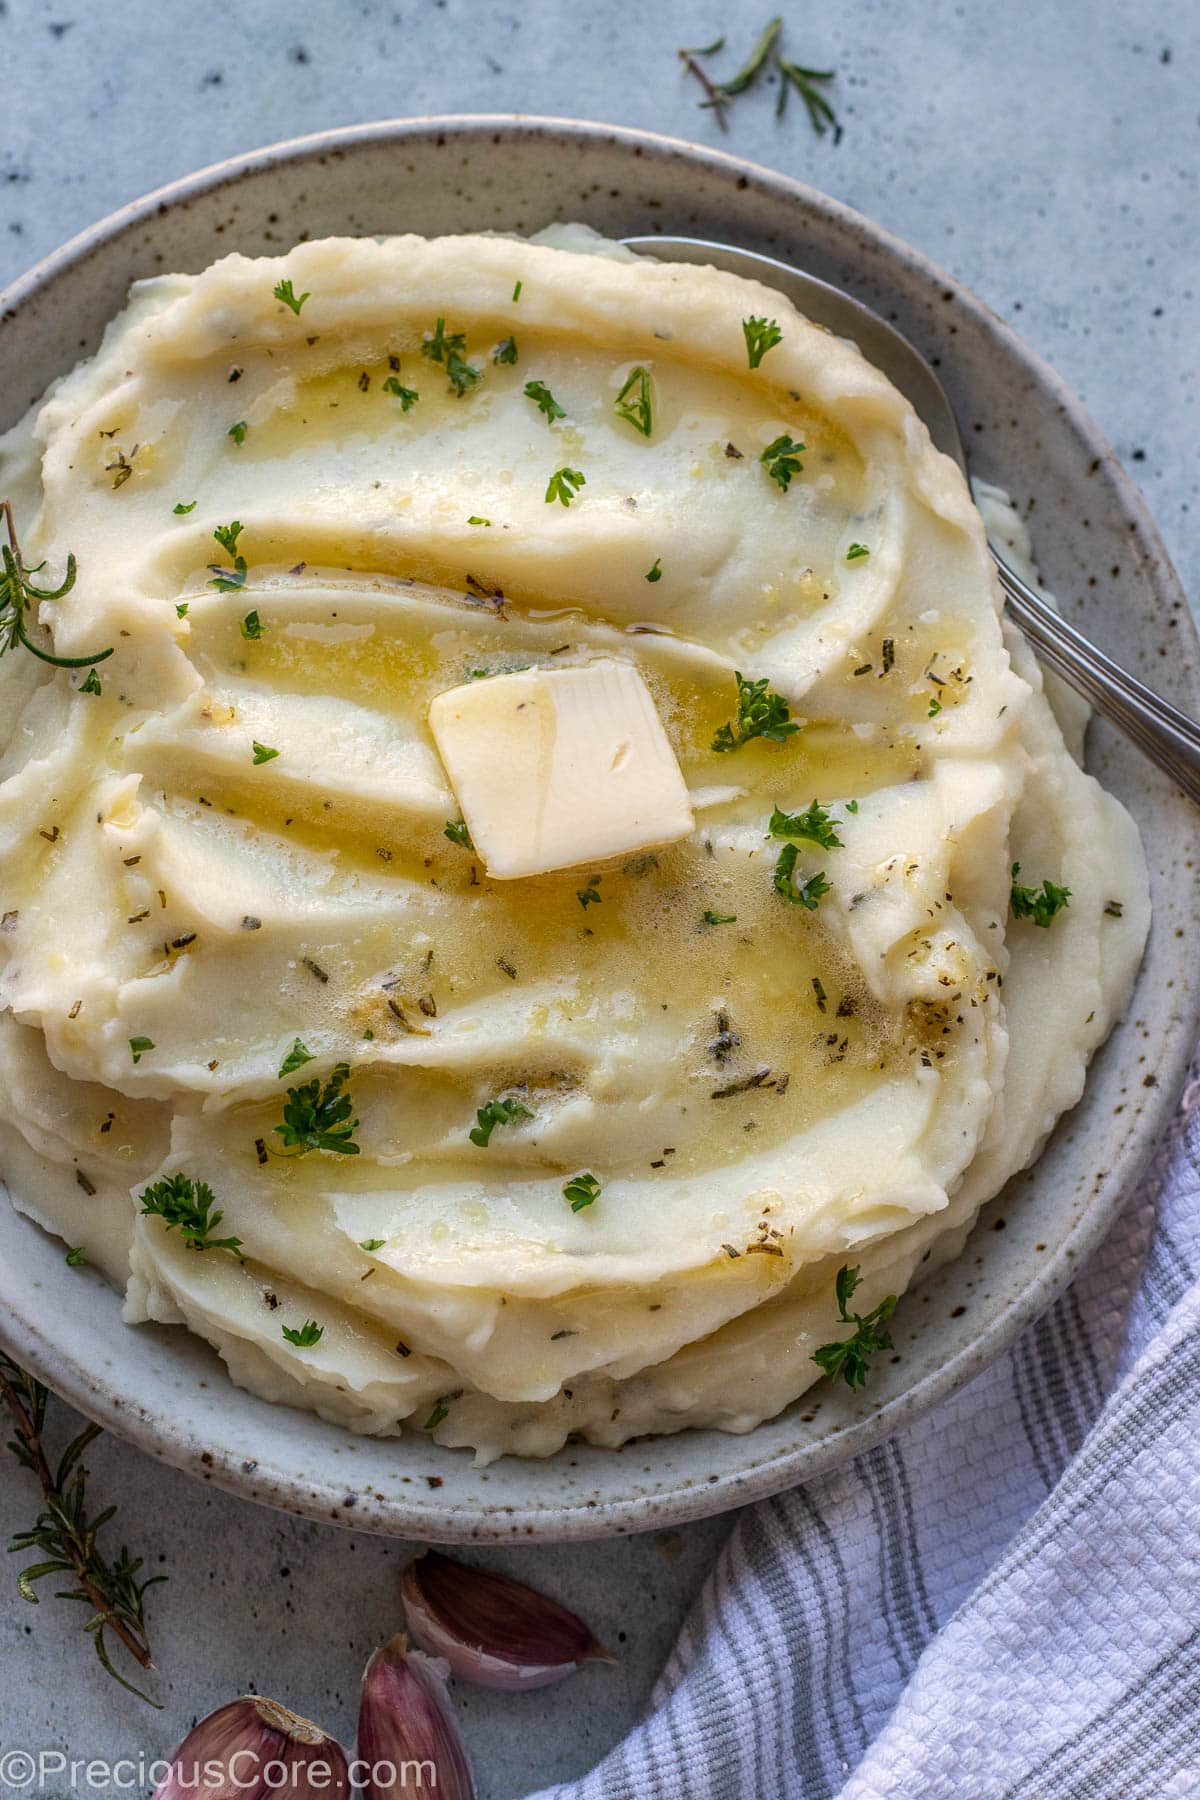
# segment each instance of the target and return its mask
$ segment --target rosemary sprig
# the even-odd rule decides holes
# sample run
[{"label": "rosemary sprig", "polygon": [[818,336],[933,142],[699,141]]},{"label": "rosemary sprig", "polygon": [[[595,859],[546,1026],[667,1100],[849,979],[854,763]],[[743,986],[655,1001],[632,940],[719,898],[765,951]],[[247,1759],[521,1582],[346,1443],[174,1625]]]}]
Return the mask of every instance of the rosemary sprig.
[{"label": "rosemary sprig", "polygon": [[44,1505],[30,1530],[16,1534],[9,1546],[10,1552],[39,1551],[43,1556],[18,1575],[18,1590],[26,1601],[39,1603],[33,1584],[49,1574],[63,1574],[78,1585],[56,1591],[55,1597],[76,1600],[92,1609],[85,1628],[107,1673],[128,1690],[157,1708],[158,1703],[126,1679],[112,1663],[106,1636],[110,1631],[141,1669],[154,1669],[144,1620],[144,1590],[167,1577],[160,1575],[137,1580],[143,1561],[131,1558],[125,1545],[111,1562],[98,1550],[95,1538],[116,1510],[112,1506],[90,1519],[86,1502],[87,1471],[80,1459],[101,1428],[91,1424],[68,1445],[54,1468],[42,1445],[49,1391],[12,1360],[0,1352],[0,1397],[13,1421],[15,1435],[8,1445],[19,1463],[33,1474],[41,1486]]},{"label": "rosemary sprig", "polygon": [[715,54],[724,47],[724,37],[703,48],[681,48],[678,53],[686,73],[693,75],[705,92],[701,107],[712,110],[722,131],[728,130],[728,107],[734,99],[753,85],[769,65],[776,71],[779,85],[776,106],[777,119],[783,116],[791,89],[798,91],[816,135],[821,136],[831,127],[835,144],[839,142],[843,131],[834,109],[819,85],[836,79],[836,71],[810,68],[783,58],[778,45],[783,19],[777,15],[768,22],[742,66],[728,80],[714,80],[703,66],[702,60]]},{"label": "rosemary sprig", "polygon": [[36,565],[32,570],[26,570],[16,533],[11,504],[6,499],[0,505],[7,527],[8,543],[0,547],[3,563],[3,575],[0,579],[0,655],[19,644],[45,663],[62,668],[78,668],[96,664],[113,655],[113,646],[95,654],[71,658],[58,656],[36,645],[27,634],[27,619],[36,602],[58,600],[71,590],[76,578],[76,560],[73,554],[68,554],[65,578],[57,589],[45,589],[34,586],[28,577],[38,572],[45,564]]}]

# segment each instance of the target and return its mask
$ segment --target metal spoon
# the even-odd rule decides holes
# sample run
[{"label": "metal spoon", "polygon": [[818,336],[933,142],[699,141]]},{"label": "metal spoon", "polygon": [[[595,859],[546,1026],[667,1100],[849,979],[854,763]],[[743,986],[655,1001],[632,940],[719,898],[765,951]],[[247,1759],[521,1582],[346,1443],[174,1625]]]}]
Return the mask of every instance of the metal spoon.
[{"label": "metal spoon", "polygon": [[[764,255],[700,239],[651,236],[622,239],[627,248],[665,260],[712,265],[759,281],[783,292],[806,318],[854,341],[867,358],[909,399],[929,430],[933,442],[967,473],[967,462],[951,403],[933,369],[904,337],[869,308],[832,285]],[[1200,725],[1130,675],[1063,618],[1010,568],[993,544],[992,551],[1009,612],[1045,664],[1071,684],[1177,783],[1188,797],[1200,804]]]}]

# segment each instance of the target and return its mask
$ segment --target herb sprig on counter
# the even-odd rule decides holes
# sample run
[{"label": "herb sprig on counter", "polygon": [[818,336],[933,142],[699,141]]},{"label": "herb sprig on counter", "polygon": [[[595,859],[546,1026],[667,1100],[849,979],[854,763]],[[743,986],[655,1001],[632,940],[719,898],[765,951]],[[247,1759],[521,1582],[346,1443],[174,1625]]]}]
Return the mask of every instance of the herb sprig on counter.
[{"label": "herb sprig on counter", "polygon": [[791,721],[788,702],[780,695],[772,691],[767,676],[750,682],[735,670],[738,714],[735,721],[720,727],[714,736],[711,747],[713,752],[732,752],[756,737],[780,744],[799,731],[799,727]]},{"label": "herb sprig on counter", "polygon": [[890,1335],[881,1328],[890,1317],[897,1304],[897,1295],[888,1295],[867,1315],[850,1314],[846,1308],[861,1280],[859,1269],[843,1265],[836,1276],[836,1295],[840,1320],[857,1328],[849,1338],[820,1346],[811,1357],[829,1377],[835,1378],[840,1374],[852,1389],[864,1387],[870,1366],[869,1357],[894,1346]]},{"label": "herb sprig on counter", "polygon": [[7,527],[8,543],[0,547],[3,563],[3,574],[0,578],[0,655],[19,645],[43,662],[62,668],[81,668],[101,662],[113,654],[112,646],[97,653],[78,657],[61,657],[35,643],[28,634],[30,616],[40,602],[58,600],[70,591],[76,581],[77,567],[74,555],[68,554],[64,579],[56,589],[41,588],[31,583],[30,575],[39,573],[45,563],[26,569],[17,537],[11,504],[4,500],[0,505]]},{"label": "herb sprig on counter", "polygon": [[767,23],[740,69],[724,80],[716,80],[703,66],[704,61],[720,52],[726,44],[723,35],[705,47],[681,48],[678,53],[685,70],[696,78],[705,94],[700,107],[712,110],[722,132],[728,129],[728,109],[732,101],[755,84],[767,69],[773,67],[779,82],[776,104],[776,118],[784,116],[790,92],[795,89],[805,106],[809,120],[818,137],[831,128],[834,143],[840,142],[842,128],[835,111],[821,87],[836,78],[836,70],[810,68],[784,58],[777,47],[783,22],[778,15]]},{"label": "herb sprig on counter", "polygon": [[241,1259],[241,1240],[235,1236],[216,1238],[214,1234],[224,1215],[220,1208],[214,1211],[215,1199],[209,1184],[189,1178],[181,1172],[150,1185],[140,1196],[142,1216],[161,1217],[167,1230],[178,1229],[186,1248],[197,1251],[224,1250]]},{"label": "herb sprig on counter", "polygon": [[101,1429],[93,1423],[69,1443],[55,1465],[43,1445],[50,1392],[10,1358],[0,1353],[0,1398],[11,1417],[15,1433],[8,1446],[20,1465],[32,1474],[42,1490],[43,1508],[30,1528],[13,1536],[9,1552],[33,1551],[38,1558],[16,1577],[20,1596],[35,1606],[40,1600],[33,1584],[50,1575],[66,1577],[70,1585],[56,1591],[55,1597],[77,1601],[90,1609],[85,1627],[104,1670],[123,1687],[154,1706],[159,1705],[118,1672],[111,1659],[109,1633],[142,1669],[153,1669],[144,1611],[146,1588],[167,1578],[161,1575],[138,1580],[143,1560],[131,1558],[126,1545],[110,1560],[97,1545],[98,1534],[116,1511],[112,1506],[91,1517],[87,1492],[89,1473],[80,1460]]},{"label": "herb sprig on counter", "polygon": [[1017,880],[1021,866],[1017,861],[1011,868],[1012,883],[1010,899],[1011,910],[1015,919],[1032,918],[1037,927],[1048,928],[1054,917],[1069,905],[1072,890],[1044,879],[1040,889],[1020,885]]}]

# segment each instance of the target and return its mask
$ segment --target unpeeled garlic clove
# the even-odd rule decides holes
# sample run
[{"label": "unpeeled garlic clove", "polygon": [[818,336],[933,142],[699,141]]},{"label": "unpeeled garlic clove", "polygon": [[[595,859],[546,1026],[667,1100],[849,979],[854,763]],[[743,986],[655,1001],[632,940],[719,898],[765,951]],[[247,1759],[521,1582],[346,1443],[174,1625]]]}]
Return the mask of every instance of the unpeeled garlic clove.
[{"label": "unpeeled garlic clove", "polygon": [[154,1800],[260,1800],[261,1796],[284,1794],[291,1800],[349,1800],[350,1780],[343,1748],[317,1725],[266,1696],[249,1695],[226,1704],[197,1724],[174,1752],[168,1774],[156,1787]]},{"label": "unpeeled garlic clove", "polygon": [[533,1689],[557,1683],[587,1661],[615,1662],[581,1619],[542,1594],[511,1577],[464,1565],[431,1549],[407,1565],[400,1578],[400,1591],[412,1637],[419,1648],[446,1660],[453,1675],[481,1687],[505,1690]]},{"label": "unpeeled garlic clove", "polygon": [[474,1782],[445,1686],[446,1664],[415,1651],[410,1653],[403,1633],[373,1653],[363,1674],[355,1774],[367,1800],[474,1800]]}]

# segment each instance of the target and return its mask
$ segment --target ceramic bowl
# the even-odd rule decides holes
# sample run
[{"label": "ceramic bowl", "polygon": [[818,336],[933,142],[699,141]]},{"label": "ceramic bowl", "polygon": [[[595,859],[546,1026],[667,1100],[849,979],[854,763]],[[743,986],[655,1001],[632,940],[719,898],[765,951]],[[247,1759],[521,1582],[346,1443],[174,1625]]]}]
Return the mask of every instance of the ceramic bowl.
[{"label": "ceramic bowl", "polygon": [[[878,1369],[865,1396],[827,1383],[745,1437],[705,1431],[637,1441],[616,1452],[572,1445],[545,1462],[505,1459],[486,1470],[422,1437],[369,1440],[235,1389],[213,1351],[179,1329],[122,1326],[118,1299],[97,1276],[65,1268],[60,1244],[0,1205],[0,1341],[80,1410],[157,1457],[254,1500],[355,1527],[438,1540],[579,1538],[625,1532],[712,1513],[815,1476],[873,1444],[968,1380],[1047,1307],[1109,1225],[1166,1120],[1196,1034],[1200,979],[1195,943],[1199,815],[1134,751],[1099,723],[1091,728],[1090,768],[1137,813],[1149,857],[1155,913],[1148,951],[1128,1013],[1094,1063],[1082,1103],[1062,1121],[1037,1166],[990,1205],[963,1256],[903,1302],[893,1325],[899,1359]],[[559,218],[580,219],[613,236],[659,232],[721,239],[767,252],[843,286],[895,322],[938,367],[959,413],[974,470],[1005,485],[1031,517],[1044,572],[1082,628],[1181,706],[1200,712],[1200,658],[1192,620],[1143,502],[1093,422],[1056,376],[968,291],[866,219],[795,181],[697,146],[598,124],[507,117],[462,117],[386,123],[311,136],[208,169],[132,204],[70,242],[0,296],[0,386],[6,425],[97,341],[135,278],[170,268],[197,272],[226,251],[279,252],[305,236],[498,229],[531,232]]]}]

